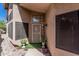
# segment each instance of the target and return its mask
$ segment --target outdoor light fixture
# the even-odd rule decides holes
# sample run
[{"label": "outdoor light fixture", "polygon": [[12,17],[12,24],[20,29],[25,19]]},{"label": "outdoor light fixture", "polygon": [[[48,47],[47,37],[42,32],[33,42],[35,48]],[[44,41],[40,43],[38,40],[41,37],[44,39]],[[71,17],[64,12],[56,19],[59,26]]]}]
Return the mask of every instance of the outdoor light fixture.
[{"label": "outdoor light fixture", "polygon": [[43,28],[47,29],[45,28],[47,28],[47,24],[43,24]]}]

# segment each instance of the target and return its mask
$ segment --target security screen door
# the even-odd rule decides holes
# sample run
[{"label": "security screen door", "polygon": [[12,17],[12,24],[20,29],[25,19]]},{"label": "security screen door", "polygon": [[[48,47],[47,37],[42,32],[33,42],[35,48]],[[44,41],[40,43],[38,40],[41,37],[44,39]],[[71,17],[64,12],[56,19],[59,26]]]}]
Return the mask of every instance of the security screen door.
[{"label": "security screen door", "polygon": [[32,24],[32,43],[37,43],[41,42],[41,24]]}]

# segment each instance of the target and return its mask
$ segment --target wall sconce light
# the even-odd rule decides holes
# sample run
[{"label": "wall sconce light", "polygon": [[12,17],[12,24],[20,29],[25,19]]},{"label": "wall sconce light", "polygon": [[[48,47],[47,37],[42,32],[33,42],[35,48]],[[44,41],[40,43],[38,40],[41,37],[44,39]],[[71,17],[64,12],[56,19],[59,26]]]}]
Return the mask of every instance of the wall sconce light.
[{"label": "wall sconce light", "polygon": [[42,26],[45,30],[47,28],[47,24],[43,24]]}]

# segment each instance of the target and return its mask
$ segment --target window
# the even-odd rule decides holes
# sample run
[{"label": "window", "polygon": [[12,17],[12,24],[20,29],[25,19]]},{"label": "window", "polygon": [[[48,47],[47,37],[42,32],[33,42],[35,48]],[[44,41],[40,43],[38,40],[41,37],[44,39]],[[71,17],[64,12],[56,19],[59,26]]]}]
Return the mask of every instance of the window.
[{"label": "window", "polygon": [[13,8],[13,4],[11,3],[9,3],[9,9],[12,9]]},{"label": "window", "polygon": [[79,54],[79,11],[73,11],[71,12],[70,12],[59,15],[56,16],[56,48],[62,49],[66,51],[68,51],[74,53]]},{"label": "window", "polygon": [[8,35],[12,40],[13,38],[13,23],[11,22],[8,26]]},{"label": "window", "polygon": [[[10,14],[8,16],[8,21],[12,20],[13,16],[13,10],[10,12],[9,10]],[[11,4],[13,3],[9,4],[9,9],[12,9],[13,8],[13,4]]]},{"label": "window", "polygon": [[15,35],[16,40],[27,38],[29,37],[29,26],[28,28],[29,24],[28,23],[18,22],[16,22],[15,25],[16,25],[15,28],[15,33],[16,37]]},{"label": "window", "polygon": [[12,20],[13,16],[13,11],[11,11],[10,15],[8,17],[8,21]]},{"label": "window", "polygon": [[43,16],[37,15],[35,16],[33,16],[32,19],[32,23],[41,23],[42,19],[43,21]]}]

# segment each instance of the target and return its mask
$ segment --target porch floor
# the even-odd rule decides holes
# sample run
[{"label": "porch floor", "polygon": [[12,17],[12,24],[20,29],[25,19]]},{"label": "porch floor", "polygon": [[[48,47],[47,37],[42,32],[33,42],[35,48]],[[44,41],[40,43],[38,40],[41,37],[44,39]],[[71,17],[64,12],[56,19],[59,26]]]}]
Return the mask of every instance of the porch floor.
[{"label": "porch floor", "polygon": [[37,49],[35,48],[31,48],[33,49],[28,49],[28,50],[25,55],[26,56],[50,56],[50,54],[48,53],[43,53],[42,49],[41,48]]}]

